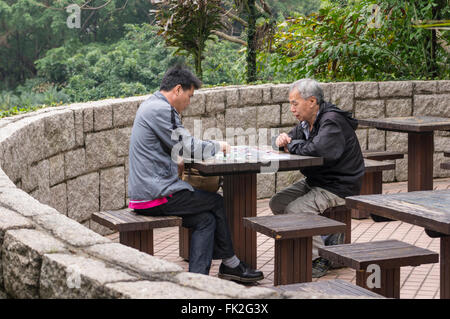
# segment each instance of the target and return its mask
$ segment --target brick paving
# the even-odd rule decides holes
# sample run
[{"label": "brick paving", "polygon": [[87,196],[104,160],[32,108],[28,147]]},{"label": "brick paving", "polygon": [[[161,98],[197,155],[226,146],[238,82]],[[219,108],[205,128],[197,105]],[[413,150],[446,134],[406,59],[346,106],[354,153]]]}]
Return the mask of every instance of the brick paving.
[{"label": "brick paving", "polygon": [[[427,236],[423,228],[397,221],[376,223],[369,219],[358,220],[352,219],[352,242],[356,243],[392,239],[400,240],[419,247],[426,248],[439,253],[440,243],[438,238],[433,239]],[[401,267],[401,299],[428,299],[439,298],[439,263],[422,265],[417,267]],[[155,241],[155,256],[176,263],[188,271],[188,263],[179,257],[178,244],[178,227],[156,229],[154,233]],[[274,240],[264,235],[257,233],[257,267],[264,272],[265,277],[257,286],[268,287],[273,286],[274,248]],[[327,275],[312,281],[335,279],[340,279],[356,283],[355,270],[348,268],[330,270]],[[407,192],[407,182],[383,184],[383,193],[392,193]],[[265,199],[257,201],[257,216],[263,216],[272,214],[268,205],[270,199]],[[434,189],[450,189],[450,178],[434,180]],[[214,260],[209,274],[216,277],[221,260]],[[107,237],[118,242],[118,232]]]}]

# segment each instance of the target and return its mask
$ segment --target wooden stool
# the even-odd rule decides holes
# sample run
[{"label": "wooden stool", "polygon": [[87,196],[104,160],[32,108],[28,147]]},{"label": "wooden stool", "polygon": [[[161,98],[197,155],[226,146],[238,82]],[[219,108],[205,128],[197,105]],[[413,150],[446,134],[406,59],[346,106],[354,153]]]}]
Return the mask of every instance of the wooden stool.
[{"label": "wooden stool", "polygon": [[404,154],[403,152],[389,151],[363,151],[362,153],[364,158],[367,159],[375,160],[380,161],[389,160],[402,159],[404,158]]},{"label": "wooden stool", "polygon": [[100,212],[93,213],[92,220],[102,225],[114,230],[119,231],[120,235],[120,243],[130,247],[135,248],[141,251],[152,255],[154,254],[153,239],[153,229],[166,227],[181,226],[182,219],[180,217],[172,216],[150,216],[138,215],[128,208],[120,210]]},{"label": "wooden stool", "polygon": [[314,295],[321,294],[330,296],[343,297],[363,297],[384,299],[384,297],[371,291],[342,280],[335,279],[333,280],[326,280],[315,282],[301,283],[286,285],[282,285],[278,286],[272,289],[282,292],[287,292],[291,291],[296,292],[304,292],[310,295]]},{"label": "wooden stool", "polygon": [[325,210],[321,215],[323,215],[323,216],[334,220],[345,224],[346,226],[344,234],[344,243],[351,243],[351,210],[344,205],[340,206],[331,207]]},{"label": "wooden stool", "polygon": [[333,220],[328,218],[311,213],[303,214],[291,214],[270,216],[252,217],[243,217],[244,226],[252,229],[265,235],[275,239],[274,285],[280,285],[312,281],[312,237],[316,235],[322,235],[342,232],[345,231],[345,224]]},{"label": "wooden stool", "polygon": [[[405,266],[417,266],[423,264],[438,262],[439,258],[438,254],[430,250],[421,248],[396,240],[381,241],[362,243],[357,243],[345,245],[327,246],[319,249],[319,255],[324,258],[336,263],[352,268],[356,270],[356,284],[359,286],[389,298],[400,298],[400,267]],[[369,265],[376,265],[380,267],[380,288],[369,288],[367,285],[367,280],[371,273],[366,271]]]},{"label": "wooden stool", "polygon": [[180,226],[179,229],[179,256],[185,260],[185,261],[189,261],[190,242],[192,234],[192,229]]},{"label": "wooden stool", "polygon": [[[364,159],[365,167],[365,173],[363,177],[362,185],[360,195],[381,194],[382,192],[382,172],[385,170],[390,170],[395,169],[395,164],[386,162],[379,161],[368,159]],[[356,210],[352,210],[351,213],[352,218],[359,219],[369,218],[370,213],[363,212]]]}]

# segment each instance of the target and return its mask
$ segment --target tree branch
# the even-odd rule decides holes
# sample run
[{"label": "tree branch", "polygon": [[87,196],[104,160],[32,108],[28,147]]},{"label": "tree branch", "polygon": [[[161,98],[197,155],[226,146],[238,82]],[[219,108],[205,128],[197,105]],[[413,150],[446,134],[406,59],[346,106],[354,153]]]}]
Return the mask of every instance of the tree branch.
[{"label": "tree branch", "polygon": [[211,32],[220,37],[228,41],[240,44],[244,46],[247,46],[247,43],[243,40],[240,39],[226,34],[222,32],[216,30],[212,30]]}]

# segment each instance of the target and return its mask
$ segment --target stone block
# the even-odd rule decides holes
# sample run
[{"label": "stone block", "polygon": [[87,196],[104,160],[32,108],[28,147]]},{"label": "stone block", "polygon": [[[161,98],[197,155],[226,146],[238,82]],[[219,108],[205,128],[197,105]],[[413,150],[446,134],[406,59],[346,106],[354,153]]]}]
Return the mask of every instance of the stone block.
[{"label": "stone block", "polygon": [[441,81],[437,81],[438,88],[438,92],[441,93],[450,93],[450,80],[439,80]]},{"label": "stone block", "polygon": [[84,126],[83,121],[84,119],[83,114],[83,110],[84,109],[80,108],[74,110],[74,122],[75,136],[76,146],[83,146],[84,144]]},{"label": "stone block", "polygon": [[119,209],[123,208],[125,204],[125,176],[124,167],[120,166],[103,170],[100,171],[100,210],[102,211],[110,209],[112,210]]},{"label": "stone block", "polygon": [[240,105],[243,106],[257,105],[262,103],[263,93],[262,88],[249,86],[250,87],[243,87],[239,88],[240,94]]},{"label": "stone block", "polygon": [[92,107],[87,108],[87,107],[83,109],[83,129],[85,133],[88,132],[93,132],[94,130],[94,112]]},{"label": "stone block", "polygon": [[404,117],[411,116],[412,114],[412,100],[410,99],[388,99],[390,100],[386,100],[386,117]]},{"label": "stone block", "polygon": [[44,121],[41,116],[34,119],[30,119],[30,123],[21,129],[25,133],[25,137],[22,144],[20,146],[20,151],[26,154],[25,160],[27,164],[30,164],[41,160],[47,157],[46,148],[47,141],[44,135],[45,128]]},{"label": "stone block", "polygon": [[402,152],[407,153],[408,149],[408,135],[407,133],[403,133],[387,131],[386,134],[386,150],[391,151],[398,151]]},{"label": "stone block", "polygon": [[93,211],[94,212],[99,211],[99,174],[95,172],[75,178],[75,179],[67,181],[68,217],[80,222],[84,221],[90,218]]},{"label": "stone block", "polygon": [[348,111],[353,112],[354,100],[354,84],[352,83],[342,82],[344,83],[335,83],[333,86],[331,102],[336,104],[340,109]]},{"label": "stone block", "polygon": [[49,157],[55,154],[74,148],[76,144],[75,137],[75,132],[74,119],[73,112],[70,110],[62,112],[54,113],[44,119],[44,138],[41,143],[46,147],[45,152],[46,156]]},{"label": "stone block", "polygon": [[263,105],[265,106],[261,106],[257,107],[257,127],[260,128],[278,127],[281,123],[280,116],[280,105]]},{"label": "stone block", "polygon": [[434,153],[433,156],[433,174],[434,178],[439,178],[450,177],[450,170],[440,168],[440,164],[444,162],[446,162],[450,159],[448,157],[444,157],[443,153],[439,152],[440,153]]},{"label": "stone block", "polygon": [[225,122],[227,128],[242,128],[245,130],[249,128],[254,128],[256,131],[257,107],[245,107],[243,108],[239,108],[227,109],[225,112]]},{"label": "stone block", "polygon": [[290,84],[280,84],[272,86],[272,102],[275,103],[285,103],[289,102],[289,94]]},{"label": "stone block", "polygon": [[28,169],[23,176],[22,181],[22,187],[27,193],[39,186],[41,188],[48,188],[50,183],[49,171],[50,171],[49,160],[44,160],[28,167]]},{"label": "stone block", "polygon": [[435,133],[434,138],[434,151],[437,152],[449,152],[450,150],[450,136],[441,136]]},{"label": "stone block", "polygon": [[118,269],[106,265],[103,262],[77,255],[63,254],[47,254],[43,256],[42,267],[40,275],[40,292],[41,298],[50,299],[56,298],[59,299],[93,299],[106,298],[105,285],[109,283],[137,280],[138,279]]},{"label": "stone block", "polygon": [[272,197],[275,193],[275,189],[276,175],[273,173],[269,173],[267,174],[257,174],[257,199],[268,198]]},{"label": "stone block", "polygon": [[219,112],[223,112],[225,109],[225,92],[221,91],[211,90],[212,91],[207,91],[203,94],[205,94],[206,102],[206,112],[209,113],[214,114]]},{"label": "stone block", "polygon": [[3,188],[16,188],[16,186],[4,172],[0,167],[0,189]]},{"label": "stone block", "polygon": [[384,151],[386,146],[386,137],[385,139],[386,132],[382,130],[372,129],[368,129],[368,142],[367,149],[373,151]]},{"label": "stone block", "polygon": [[263,95],[262,99],[262,103],[267,104],[268,104],[272,103],[271,88],[272,85],[270,84],[265,85],[261,86],[262,90],[262,95]]},{"label": "stone block", "polygon": [[227,89],[225,90],[226,100],[226,107],[235,107],[240,105],[240,102],[239,91],[237,88],[233,88],[231,89]]},{"label": "stone block", "polygon": [[413,86],[414,94],[421,94],[436,93],[437,91],[437,86],[438,82],[434,81],[413,81]]},{"label": "stone block", "polygon": [[[386,182],[394,182],[395,180],[395,170],[387,170],[382,172],[382,179],[383,183]],[[395,164],[395,161],[385,161],[388,162],[394,162]]]},{"label": "stone block", "polygon": [[120,156],[127,156],[129,152],[129,148],[132,129],[131,127],[127,127],[125,128],[121,128],[116,130],[117,151],[117,155]]},{"label": "stone block", "polygon": [[82,247],[111,242],[110,240],[98,234],[66,216],[59,213],[55,215],[46,215],[34,216],[33,219],[38,225],[52,233],[56,237],[76,247]]},{"label": "stone block", "polygon": [[213,294],[190,288],[184,287],[168,282],[139,281],[137,282],[121,282],[108,284],[104,287],[107,289],[107,294],[104,298],[137,299],[180,299],[184,300],[195,299],[209,299],[218,298],[222,299],[225,297],[217,292],[217,294]]},{"label": "stone block", "polygon": [[[34,227],[30,220],[4,207],[0,207],[0,247],[2,245],[6,231],[12,229],[30,228],[34,228]],[[0,265],[1,267],[1,262]],[[1,280],[1,275],[0,278]]]},{"label": "stone block", "polygon": [[357,129],[355,132],[357,137],[362,151],[366,150],[367,148],[368,130],[366,129]]},{"label": "stone block", "polygon": [[99,131],[107,129],[111,129],[113,126],[113,119],[112,106],[109,104],[105,105],[100,105],[94,108],[94,131]]},{"label": "stone block", "polygon": [[379,87],[380,97],[411,97],[412,95],[413,89],[413,85],[411,81],[387,81],[385,82],[379,82]]},{"label": "stone block", "polygon": [[105,167],[115,165],[119,163],[117,145],[116,134],[116,130],[110,130],[91,134],[87,134],[85,141],[86,145],[86,166],[87,170],[94,170]]},{"label": "stone block", "polygon": [[64,244],[43,232],[29,229],[21,229],[7,231],[4,240],[2,251],[2,263],[5,291],[14,298],[22,299],[39,298],[39,280],[43,254],[48,253],[64,252],[66,249]]},{"label": "stone block", "polygon": [[204,93],[200,92],[196,92],[190,101],[190,105],[187,107],[183,113],[183,116],[194,116],[203,115],[206,111],[206,97]]},{"label": "stone block", "polygon": [[173,263],[166,261],[145,253],[141,252],[136,249],[117,243],[111,243],[109,244],[95,245],[85,249],[86,253],[97,258],[104,260],[110,263],[116,264],[124,268],[137,273],[140,277],[152,280],[167,280],[182,271],[181,267]]},{"label": "stone block", "polygon": [[448,102],[450,99],[450,94],[434,94],[432,95],[415,95],[414,98],[414,112],[413,110],[414,115],[422,115],[446,117],[450,117],[450,105]]},{"label": "stone block", "polygon": [[406,153],[404,157],[405,158],[396,160],[395,177],[397,182],[401,182],[409,180],[408,179],[408,156]]},{"label": "stone block", "polygon": [[50,180],[50,186],[52,186],[61,182],[65,179],[64,158],[64,153],[60,153],[62,154],[59,154],[49,158]]},{"label": "stone block", "polygon": [[137,101],[130,101],[120,100],[117,102],[113,102],[112,105],[113,122],[113,126],[116,127],[132,126],[136,115],[137,107]]},{"label": "stone block", "polygon": [[107,236],[116,232],[116,231],[106,227],[96,222],[91,219],[89,222],[89,228],[95,232],[103,236]]},{"label": "stone block", "polygon": [[293,114],[290,109],[291,109],[291,107],[289,103],[283,103],[281,107],[281,125],[294,125],[298,124],[299,121],[297,119]]},{"label": "stone block", "polygon": [[273,289],[256,287],[248,288],[233,282],[210,276],[207,276],[200,274],[184,272],[173,277],[173,282],[181,286],[199,290],[214,295],[220,294],[229,298],[244,299],[258,299],[273,298],[279,296],[279,293]]},{"label": "stone block", "polygon": [[355,98],[358,99],[374,99],[379,98],[379,94],[378,83],[376,82],[356,82],[355,85]]},{"label": "stone block", "polygon": [[66,183],[61,183],[50,188],[50,194],[49,205],[55,209],[62,214],[67,215],[67,188]]},{"label": "stone block", "polygon": [[325,101],[331,101],[332,97],[333,89],[333,83],[320,83],[320,87],[322,88],[323,93],[323,97]]},{"label": "stone block", "polygon": [[86,156],[84,148],[81,148],[69,151],[64,154],[65,170],[65,175],[67,179],[79,176],[86,172]]},{"label": "stone block", "polygon": [[56,210],[48,206],[42,204],[38,201],[25,192],[21,190],[16,188],[17,189],[0,189],[0,200],[1,206],[11,209],[17,212],[21,215],[27,217],[42,215],[49,215],[59,214]]},{"label": "stone block", "polygon": [[362,100],[358,101],[359,100],[355,101],[355,117],[359,119],[374,118],[379,118],[384,117],[385,105],[383,100]]}]

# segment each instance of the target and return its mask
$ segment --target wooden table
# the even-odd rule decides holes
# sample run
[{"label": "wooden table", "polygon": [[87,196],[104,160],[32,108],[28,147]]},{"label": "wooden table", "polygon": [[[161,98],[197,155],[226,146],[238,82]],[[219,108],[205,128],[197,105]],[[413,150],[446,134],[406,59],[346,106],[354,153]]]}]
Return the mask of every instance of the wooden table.
[{"label": "wooden table", "polygon": [[283,157],[277,160],[267,161],[263,158],[250,157],[244,160],[226,159],[217,159],[215,158],[204,161],[187,164],[187,165],[196,169],[203,175],[208,176],[224,175],[223,189],[223,193],[226,212],[236,255],[250,266],[256,269],[256,232],[243,226],[242,217],[256,217],[257,189],[256,174],[263,172],[297,170],[303,167],[318,166],[323,165],[323,158],[315,157],[294,155],[278,152],[271,150],[272,154],[279,154]]},{"label": "wooden table", "polygon": [[450,299],[450,190],[439,190],[437,191],[426,191],[392,194],[368,195],[346,197],[346,204],[349,208],[368,211],[377,215],[392,219],[398,220],[419,226],[424,227],[427,233],[431,237],[440,237],[440,294],[441,298]]},{"label": "wooden table", "polygon": [[380,130],[408,133],[408,191],[433,190],[433,166],[434,144],[434,130],[450,130],[450,118],[423,116],[413,116],[411,117],[402,117],[371,119],[358,119],[360,125],[374,127]]}]

